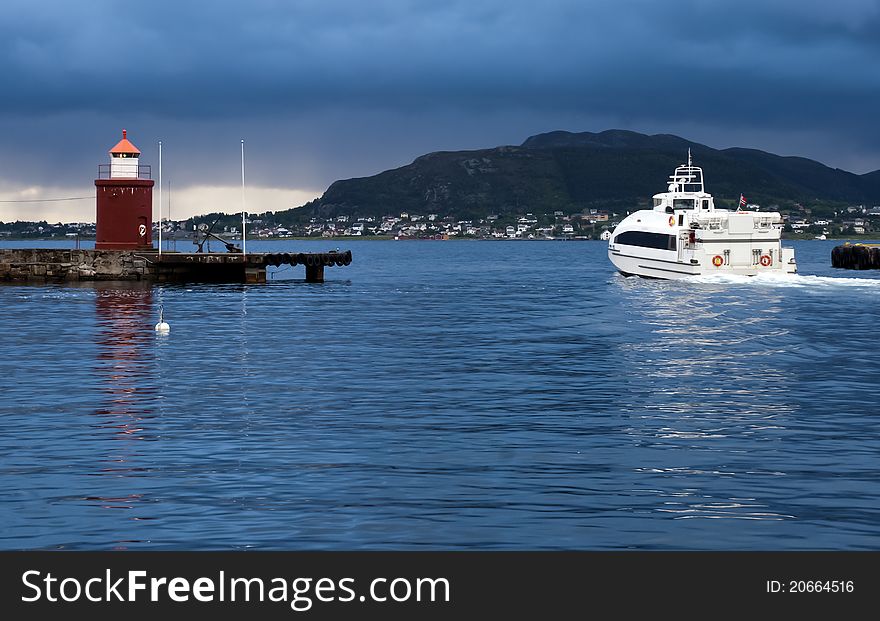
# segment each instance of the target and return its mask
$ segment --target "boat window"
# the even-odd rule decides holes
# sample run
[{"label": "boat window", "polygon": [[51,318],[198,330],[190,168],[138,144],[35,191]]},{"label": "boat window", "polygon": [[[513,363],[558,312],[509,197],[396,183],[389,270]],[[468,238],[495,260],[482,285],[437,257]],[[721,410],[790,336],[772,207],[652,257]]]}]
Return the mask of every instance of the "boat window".
[{"label": "boat window", "polygon": [[703,199],[702,202],[702,209],[707,210],[709,209],[709,200],[707,199]]},{"label": "boat window", "polygon": [[640,231],[628,231],[620,234],[615,237],[614,243],[619,244],[667,250],[676,250],[676,237],[672,235]]},{"label": "boat window", "polygon": [[658,207],[662,205],[663,203],[663,199],[661,198],[654,198],[653,201],[654,207]]},{"label": "boat window", "polygon": [[674,199],[674,209],[693,209],[695,206],[694,199]]}]

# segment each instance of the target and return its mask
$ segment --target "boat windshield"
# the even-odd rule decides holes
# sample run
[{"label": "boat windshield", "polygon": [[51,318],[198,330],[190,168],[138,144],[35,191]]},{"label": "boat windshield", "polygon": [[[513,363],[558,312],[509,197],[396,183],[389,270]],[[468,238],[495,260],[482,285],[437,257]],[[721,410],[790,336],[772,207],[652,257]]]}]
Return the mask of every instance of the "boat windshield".
[{"label": "boat windshield", "polygon": [[682,209],[693,209],[695,205],[694,199],[684,199],[678,198],[674,199],[673,206],[675,210]]}]

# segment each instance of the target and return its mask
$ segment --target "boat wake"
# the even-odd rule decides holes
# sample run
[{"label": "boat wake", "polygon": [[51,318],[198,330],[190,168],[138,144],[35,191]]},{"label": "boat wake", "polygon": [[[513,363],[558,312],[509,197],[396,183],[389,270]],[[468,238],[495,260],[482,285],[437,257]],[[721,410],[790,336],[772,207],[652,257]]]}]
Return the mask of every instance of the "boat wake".
[{"label": "boat wake", "polygon": [[688,282],[703,284],[727,284],[789,288],[810,288],[814,289],[848,287],[880,291],[880,279],[872,278],[836,277],[796,274],[772,273],[767,273],[751,276],[728,274],[713,274],[693,276],[683,279]]}]

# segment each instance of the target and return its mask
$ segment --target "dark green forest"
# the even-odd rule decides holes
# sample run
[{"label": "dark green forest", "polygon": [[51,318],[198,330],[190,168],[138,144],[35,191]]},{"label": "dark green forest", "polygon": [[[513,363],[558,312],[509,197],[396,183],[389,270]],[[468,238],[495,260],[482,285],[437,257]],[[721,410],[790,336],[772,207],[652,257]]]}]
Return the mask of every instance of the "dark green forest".
[{"label": "dark green forest", "polygon": [[784,157],[752,149],[734,148],[719,150],[671,135],[647,135],[621,130],[611,130],[599,133],[554,132],[531,137],[521,145],[471,151],[437,152],[420,157],[411,164],[369,177],[335,181],[320,198],[300,208],[274,213],[274,221],[294,226],[314,217],[323,218],[345,215],[356,217],[392,215],[404,212],[423,214],[433,213],[456,220],[472,220],[492,214],[500,216],[527,213],[577,212],[586,209],[632,210],[648,205],[651,195],[665,191],[666,181],[676,166],[685,162],[690,147],[695,165],[703,167],[707,190],[715,196],[718,206],[733,205],[742,193],[753,203],[784,209],[802,205],[819,214],[852,204],[880,204],[880,171],[858,175],[800,157]]}]

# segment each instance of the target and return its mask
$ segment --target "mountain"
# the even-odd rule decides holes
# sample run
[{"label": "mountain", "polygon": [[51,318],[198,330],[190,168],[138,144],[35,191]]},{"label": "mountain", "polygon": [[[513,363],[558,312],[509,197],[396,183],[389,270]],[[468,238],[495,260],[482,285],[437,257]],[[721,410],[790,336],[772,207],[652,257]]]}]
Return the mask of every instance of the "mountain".
[{"label": "mountain", "polygon": [[704,168],[707,189],[720,201],[734,202],[742,192],[752,202],[783,207],[799,203],[823,211],[842,204],[880,204],[880,171],[858,175],[800,157],[785,157],[753,149],[741,148],[716,149],[669,134],[647,135],[625,130],[610,130],[597,133],[556,131],[530,137],[519,146],[504,146],[482,150],[429,153],[404,166],[369,177],[335,181],[320,198],[302,207],[274,214],[282,221],[300,221],[312,217],[377,217],[404,212],[450,216],[457,220],[479,218],[491,214],[551,213],[557,209],[569,213],[587,208],[632,209],[647,205],[652,194],[664,191],[667,179],[675,167],[685,161],[690,148],[695,164]]}]

